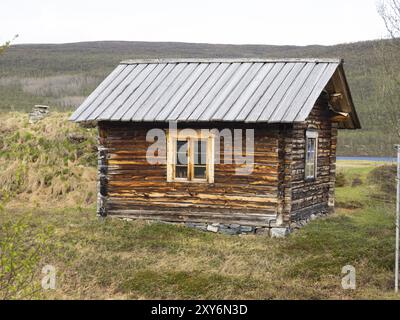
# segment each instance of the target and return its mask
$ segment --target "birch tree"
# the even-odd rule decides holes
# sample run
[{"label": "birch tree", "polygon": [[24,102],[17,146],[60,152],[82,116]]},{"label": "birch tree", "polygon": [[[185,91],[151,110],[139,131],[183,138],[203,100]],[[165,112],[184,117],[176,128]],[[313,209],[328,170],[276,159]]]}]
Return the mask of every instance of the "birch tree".
[{"label": "birch tree", "polygon": [[400,137],[400,0],[381,0],[378,4],[378,12],[384,22],[387,32],[388,37],[381,42],[377,49],[377,58],[383,67],[378,82],[378,99],[379,103],[378,107],[387,114],[394,132]]}]

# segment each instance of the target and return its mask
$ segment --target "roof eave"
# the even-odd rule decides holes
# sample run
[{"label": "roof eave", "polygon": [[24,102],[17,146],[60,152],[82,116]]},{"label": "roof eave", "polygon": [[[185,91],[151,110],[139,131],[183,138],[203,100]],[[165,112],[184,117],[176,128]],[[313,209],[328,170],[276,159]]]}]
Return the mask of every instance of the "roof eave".
[{"label": "roof eave", "polygon": [[342,74],[344,87],[348,96],[348,98],[351,110],[350,114],[350,118],[352,122],[353,126],[352,127],[348,127],[345,129],[362,129],[361,124],[355,108],[354,101],[351,92],[343,66],[343,61],[339,66],[339,72]]}]

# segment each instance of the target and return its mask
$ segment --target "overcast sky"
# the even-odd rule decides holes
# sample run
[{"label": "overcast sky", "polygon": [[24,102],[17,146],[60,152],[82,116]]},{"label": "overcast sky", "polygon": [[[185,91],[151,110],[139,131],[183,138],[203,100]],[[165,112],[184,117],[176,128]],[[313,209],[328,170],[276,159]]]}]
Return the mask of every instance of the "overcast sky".
[{"label": "overcast sky", "polygon": [[321,44],[325,45],[381,38],[385,35],[384,27],[376,11],[376,0],[215,0],[141,0],[17,0],[1,0],[0,13],[0,42],[8,40],[15,34],[21,35],[14,43],[58,43],[103,40],[158,41],[198,42],[244,44],[293,44],[298,45]]}]

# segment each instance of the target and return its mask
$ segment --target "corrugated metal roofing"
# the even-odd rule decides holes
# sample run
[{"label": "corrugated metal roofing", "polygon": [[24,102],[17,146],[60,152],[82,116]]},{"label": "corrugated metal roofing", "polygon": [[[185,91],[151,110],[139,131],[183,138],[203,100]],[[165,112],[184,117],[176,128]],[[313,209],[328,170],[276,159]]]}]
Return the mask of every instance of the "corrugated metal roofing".
[{"label": "corrugated metal roofing", "polygon": [[159,59],[155,60],[135,60],[122,62],[94,91],[73,114],[70,119],[77,122],[88,121],[107,121],[162,122],[166,121],[197,122],[224,121],[253,123],[257,122],[274,123],[301,122],[307,118],[320,94],[342,61],[337,59],[290,59],[280,60],[246,59],[184,59],[176,60]]}]

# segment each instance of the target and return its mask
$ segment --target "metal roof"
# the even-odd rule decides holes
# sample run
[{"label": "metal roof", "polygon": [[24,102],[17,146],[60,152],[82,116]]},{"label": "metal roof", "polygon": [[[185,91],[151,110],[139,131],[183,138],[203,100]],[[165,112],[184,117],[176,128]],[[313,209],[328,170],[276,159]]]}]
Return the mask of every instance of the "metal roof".
[{"label": "metal roof", "polygon": [[225,121],[253,123],[257,122],[272,123],[285,123],[305,121],[319,96],[342,61],[338,59],[241,59],[169,59],[135,60],[123,61],[94,91],[73,114],[70,119],[77,122],[88,121],[112,121],[157,122],[173,121],[188,122],[208,122]]}]

